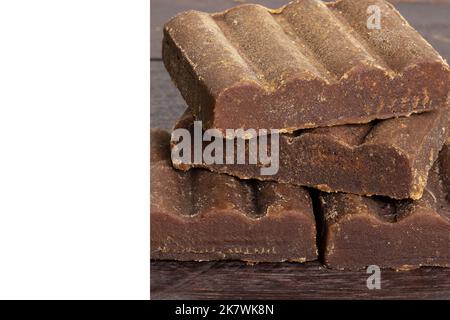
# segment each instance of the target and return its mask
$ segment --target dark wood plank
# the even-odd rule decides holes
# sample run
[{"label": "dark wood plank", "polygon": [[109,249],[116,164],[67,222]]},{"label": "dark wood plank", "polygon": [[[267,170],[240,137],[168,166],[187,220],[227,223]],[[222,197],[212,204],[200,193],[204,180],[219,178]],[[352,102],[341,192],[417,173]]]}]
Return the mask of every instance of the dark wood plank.
[{"label": "dark wood plank", "polygon": [[447,61],[450,61],[450,4],[436,4],[402,3],[395,6],[410,23]]},{"label": "dark wood plank", "polygon": [[391,270],[381,270],[381,290],[367,290],[366,281],[368,276],[364,270],[358,271],[339,271],[327,269],[315,262],[304,264],[295,264],[289,263],[248,265],[238,262],[209,262],[205,263],[189,262],[180,263],[167,261],[160,261],[151,263],[151,299],[356,299],[378,299],[382,298],[399,299],[450,299],[450,269],[428,268],[399,272]]},{"label": "dark wood plank", "polygon": [[[415,28],[445,57],[450,60],[450,18],[450,0],[400,0],[395,2],[397,8],[411,24]],[[165,22],[178,13],[184,11],[192,9],[208,12],[218,12],[243,3],[258,3],[273,8],[279,7],[289,2],[288,0],[254,0],[250,1],[234,0],[174,0],[170,1],[164,0],[153,0],[151,3],[151,59],[161,59],[162,28]]]},{"label": "dark wood plank", "polygon": [[172,129],[176,119],[180,117],[186,108],[186,105],[181,95],[172,82],[162,62],[163,61],[151,61],[151,127],[158,127],[169,131]]}]

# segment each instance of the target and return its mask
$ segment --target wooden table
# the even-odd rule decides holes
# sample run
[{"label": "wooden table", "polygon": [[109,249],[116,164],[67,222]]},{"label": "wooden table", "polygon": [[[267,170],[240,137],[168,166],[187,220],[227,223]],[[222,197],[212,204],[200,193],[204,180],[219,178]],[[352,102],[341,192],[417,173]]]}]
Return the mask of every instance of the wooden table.
[{"label": "wooden table", "polygon": [[[346,272],[326,269],[317,262],[302,264],[289,263],[248,265],[240,262],[216,262],[204,263],[188,262],[156,261],[151,263],[151,299],[268,299],[363,298],[428,299],[441,298],[450,299],[450,269],[426,268],[410,271],[398,272],[390,270],[382,270],[381,279],[381,290],[368,290],[366,284],[367,275],[364,270]],[[244,2],[233,0],[151,0],[151,126],[171,130],[175,120],[182,114],[186,106],[179,93],[172,83],[161,61],[162,25],[173,15],[184,10],[193,9],[211,12],[220,11]],[[396,7],[415,28],[437,49],[444,58],[450,61],[450,0],[411,0],[407,1],[395,1]],[[281,6],[288,0],[264,0],[255,2],[274,8]]]}]

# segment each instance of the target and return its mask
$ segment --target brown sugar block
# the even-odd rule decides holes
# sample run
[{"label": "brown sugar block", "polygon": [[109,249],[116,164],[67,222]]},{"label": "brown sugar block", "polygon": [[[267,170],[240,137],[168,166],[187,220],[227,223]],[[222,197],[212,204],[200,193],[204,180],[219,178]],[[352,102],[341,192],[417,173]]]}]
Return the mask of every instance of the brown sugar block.
[{"label": "brown sugar block", "polygon": [[[205,128],[215,128],[222,130],[229,128],[270,128],[288,132],[300,129],[356,123],[366,123],[372,120],[403,116],[443,107],[448,98],[450,89],[450,71],[446,62],[404,19],[392,5],[383,0],[340,0],[326,4],[318,0],[297,0],[279,9],[272,10],[259,5],[244,4],[220,13],[211,14],[195,11],[187,11],[172,18],[164,27],[163,60],[168,71],[196,118],[203,121]],[[368,28],[372,11],[367,10],[374,4],[380,11],[380,28]]]},{"label": "brown sugar block", "polygon": [[305,188],[269,182],[244,182],[230,176],[217,174],[198,169],[185,172],[175,170],[170,163],[170,136],[167,132],[159,130],[151,130],[151,259],[190,260],[196,261],[229,259],[255,262],[270,262],[291,261],[302,262],[317,259],[315,220],[310,196]]},{"label": "brown sugar block", "polygon": [[[446,108],[407,117],[389,119],[361,125],[346,125],[305,130],[301,130],[293,134],[283,134],[279,136],[279,170],[273,175],[263,175],[260,163],[249,164],[250,152],[247,141],[245,164],[226,164],[227,151],[224,139],[224,158],[221,164],[206,164],[205,161],[195,162],[193,155],[190,162],[173,161],[174,166],[182,171],[195,167],[206,168],[214,172],[225,173],[244,179],[268,180],[312,187],[328,192],[340,191],[362,195],[382,195],[397,199],[411,198],[416,200],[421,197],[427,181],[428,173],[436,159],[447,137],[450,117],[450,109]],[[176,125],[174,129],[186,129],[194,137],[193,118],[189,109]],[[237,139],[234,140],[234,150],[237,150]],[[204,142],[204,148],[208,145],[213,142]],[[269,136],[268,150],[272,143]],[[177,143],[173,141],[172,148],[176,147]]]},{"label": "brown sugar block", "polygon": [[420,200],[414,201],[409,200],[397,201],[386,198],[370,198],[347,194],[321,194],[320,198],[323,227],[322,237],[324,252],[324,262],[328,267],[343,269],[356,269],[371,265],[375,265],[397,269],[408,269],[423,266],[433,266],[450,267],[450,208],[449,197],[450,185],[449,181],[450,169],[450,149],[447,144],[441,152],[438,160],[431,170],[424,195]]}]

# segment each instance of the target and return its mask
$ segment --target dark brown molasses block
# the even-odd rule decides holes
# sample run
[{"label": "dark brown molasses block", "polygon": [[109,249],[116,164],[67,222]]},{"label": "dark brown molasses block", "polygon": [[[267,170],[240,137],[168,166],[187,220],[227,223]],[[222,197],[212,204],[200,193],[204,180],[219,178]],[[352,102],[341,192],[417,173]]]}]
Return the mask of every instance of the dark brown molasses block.
[{"label": "dark brown molasses block", "polygon": [[401,269],[416,268],[422,266],[433,266],[450,267],[450,204],[449,200],[450,184],[450,148],[447,144],[441,152],[438,160],[430,171],[428,182],[423,196],[420,200],[414,201],[409,200],[397,201],[386,198],[371,198],[348,194],[320,194],[321,212],[323,220],[323,234],[324,260],[326,265],[333,268],[346,269],[356,269],[371,265]]},{"label": "dark brown molasses block", "polygon": [[[246,164],[213,164],[206,165],[204,161],[194,163],[194,156],[190,157],[191,162],[186,163],[174,160],[173,163],[176,168],[184,170],[194,167],[201,167],[216,172],[229,174],[244,179],[270,180],[279,182],[312,187],[328,192],[340,191],[362,195],[382,195],[397,199],[420,199],[427,182],[428,173],[436,159],[447,137],[450,117],[450,109],[446,108],[421,114],[358,125],[348,125],[301,130],[293,134],[279,134],[279,171],[274,175],[262,175],[260,164],[249,164],[249,156],[248,139],[246,147]],[[188,110],[175,127],[188,129],[193,137],[193,117]],[[224,138],[224,163],[226,155],[225,140]],[[267,140],[270,149],[270,135]],[[205,147],[212,142],[204,142]],[[234,142],[237,151],[237,138]],[[173,143],[172,149],[178,144]]]},{"label": "dark brown molasses block", "polygon": [[315,218],[313,213],[312,202],[307,191],[301,187],[265,182],[243,182],[231,176],[217,174],[198,169],[187,172],[176,171],[170,163],[170,136],[167,132],[159,130],[151,130],[151,259],[192,260],[199,261],[229,259],[256,262],[272,262],[291,261],[302,262],[317,259]]},{"label": "dark brown molasses block", "polygon": [[[222,130],[229,128],[279,129],[283,132],[290,132],[299,129],[357,123],[367,123],[372,120],[403,116],[444,107],[450,91],[450,71],[448,65],[423,37],[410,26],[393,6],[384,0],[341,0],[326,4],[318,0],[297,0],[279,9],[272,10],[259,5],[245,4],[217,14],[189,11],[176,15],[164,26],[163,59],[167,69],[197,120],[202,120],[205,128],[215,128]],[[369,5],[380,9],[380,28],[373,28]]]}]

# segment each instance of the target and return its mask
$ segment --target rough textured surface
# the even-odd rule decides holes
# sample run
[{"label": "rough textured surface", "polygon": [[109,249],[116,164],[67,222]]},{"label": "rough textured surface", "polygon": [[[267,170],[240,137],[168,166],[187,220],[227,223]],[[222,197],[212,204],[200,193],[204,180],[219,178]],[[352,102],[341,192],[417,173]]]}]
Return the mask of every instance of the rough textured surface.
[{"label": "rough textured surface", "polygon": [[[349,123],[360,123],[439,108],[447,101],[450,85],[450,74],[448,66],[439,55],[399,14],[391,5],[382,0],[344,0],[325,4],[318,0],[298,0],[276,11],[257,5],[244,5],[213,15],[195,11],[189,11],[178,15],[167,23],[164,29],[163,59],[167,69],[197,119],[202,120],[206,128],[276,128],[285,131]],[[382,12],[382,29],[370,29],[366,27],[368,5],[378,4]]]},{"label": "rough textured surface", "polygon": [[170,78],[161,61],[151,61],[151,106],[150,110],[151,114],[150,119],[152,128],[160,128],[169,131],[171,131],[177,119],[181,117],[186,108],[186,105],[179,92],[175,87],[170,80]]},{"label": "rough textured surface", "polygon": [[[450,55],[450,43],[448,40],[448,28],[449,24],[448,17],[450,14],[450,1],[446,0],[403,0],[398,1],[391,1],[403,16],[446,60]],[[223,11],[239,4],[248,3],[254,3],[273,8],[277,8],[286,4],[287,0],[253,0],[249,1],[233,0],[173,0],[169,1],[165,0],[151,0],[151,56],[152,60],[162,59],[162,52],[163,26],[172,17],[181,12],[189,10],[194,10],[206,12],[218,12]]]},{"label": "rough textured surface", "polygon": [[193,260],[201,261],[229,259],[260,262],[292,261],[301,262],[317,259],[315,221],[311,200],[307,191],[300,187],[272,183],[242,182],[230,176],[211,173],[202,169],[183,173],[172,168],[170,162],[169,133],[159,130],[151,130],[151,258],[156,259]]},{"label": "rough textured surface", "polygon": [[321,194],[320,199],[321,213],[323,221],[322,235],[325,265],[333,268],[348,269],[360,268],[373,264],[383,267],[402,269],[416,268],[422,266],[435,266],[450,267],[450,205],[449,201],[450,181],[450,149],[447,144],[441,152],[438,160],[430,171],[428,183],[422,198],[417,201],[395,201],[384,198],[370,198],[347,194]]},{"label": "rough textured surface", "polygon": [[[328,192],[342,191],[362,195],[381,195],[399,199],[411,198],[416,200],[421,197],[426,184],[429,170],[435,161],[448,135],[448,128],[450,124],[450,109],[448,108],[407,117],[390,119],[362,125],[348,125],[320,128],[281,135],[279,143],[280,170],[274,175],[261,175],[261,164],[249,164],[249,148],[247,142],[246,153],[246,164],[227,164],[184,163],[174,162],[174,166],[183,171],[196,166],[216,172],[225,173],[245,179],[271,180],[286,183],[313,187]],[[189,109],[174,127],[189,129],[193,137],[193,119]],[[225,148],[223,163],[225,163],[226,152]],[[205,142],[205,147],[212,142]]]}]

